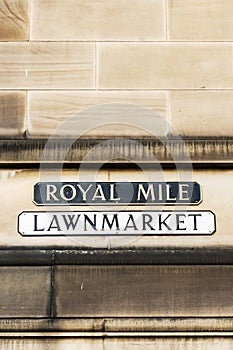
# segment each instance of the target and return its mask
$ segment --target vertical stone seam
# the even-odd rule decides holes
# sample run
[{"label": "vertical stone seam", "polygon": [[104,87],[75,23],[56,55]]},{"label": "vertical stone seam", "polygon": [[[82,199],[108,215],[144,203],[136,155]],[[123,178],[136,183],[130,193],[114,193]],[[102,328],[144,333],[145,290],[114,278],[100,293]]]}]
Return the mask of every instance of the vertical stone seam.
[{"label": "vertical stone seam", "polygon": [[32,15],[32,0],[28,0],[28,22],[29,20],[28,25],[28,40],[26,41],[31,41],[31,31]]},{"label": "vertical stone seam", "polygon": [[171,91],[167,90],[165,94],[166,98],[166,107],[167,121],[169,126],[168,135],[169,136],[171,136],[173,133],[172,119],[171,112]]},{"label": "vertical stone seam", "polygon": [[95,42],[95,89],[97,92],[98,88],[98,76],[99,75],[98,72],[99,74],[98,70],[99,72],[98,65],[99,58],[98,55],[98,42]]},{"label": "vertical stone seam", "polygon": [[55,253],[53,249],[52,253],[51,270],[51,285],[50,302],[50,318],[54,318],[56,315],[55,298]]},{"label": "vertical stone seam", "polygon": [[168,26],[169,28],[168,24],[169,18],[168,3],[169,0],[165,0],[164,7],[165,5],[165,14],[164,12],[165,20],[165,39],[167,42],[169,37],[168,30],[169,30]]},{"label": "vertical stone seam", "polygon": [[27,89],[25,92],[25,118],[24,116],[25,120],[25,127],[24,136],[25,138],[29,138],[29,134],[28,130],[29,124],[29,117],[30,119],[29,112],[30,112],[29,108],[29,104],[28,102],[29,98],[28,94],[29,96],[29,92]]},{"label": "vertical stone seam", "polygon": [[232,57],[231,62],[231,72],[233,78],[233,42],[231,42],[231,59]]}]

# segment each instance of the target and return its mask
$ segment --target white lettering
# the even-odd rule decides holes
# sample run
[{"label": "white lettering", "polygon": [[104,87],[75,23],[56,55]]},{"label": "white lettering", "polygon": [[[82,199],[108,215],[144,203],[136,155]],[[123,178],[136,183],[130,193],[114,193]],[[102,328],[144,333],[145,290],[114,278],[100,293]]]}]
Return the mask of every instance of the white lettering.
[{"label": "white lettering", "polygon": [[87,197],[87,192],[90,190],[93,185],[91,183],[85,191],[82,186],[79,184],[77,184],[77,186],[81,192],[83,201],[86,201],[87,200],[86,195]]},{"label": "white lettering", "polygon": [[97,185],[97,186],[96,190],[92,199],[93,201],[99,199],[103,200],[101,201],[106,201],[106,199],[101,185]]},{"label": "white lettering", "polygon": [[158,186],[159,194],[158,198],[161,202],[163,199],[163,195],[162,184],[159,184]]},{"label": "white lettering", "polygon": [[138,189],[138,193],[137,200],[140,200],[141,198],[141,193],[144,196],[145,200],[148,200],[149,195],[151,196],[151,200],[155,200],[155,196],[153,184],[151,184],[148,186],[147,193],[143,185],[141,184],[139,184]]},{"label": "white lettering", "polygon": [[166,184],[166,200],[176,201],[177,198],[175,197],[170,197],[170,185],[168,184]]},{"label": "white lettering", "polygon": [[189,199],[188,194],[188,193],[187,189],[184,188],[189,188],[189,185],[187,184],[179,184],[179,200],[185,200]]},{"label": "white lettering", "polygon": [[[60,191],[60,195],[63,200],[69,200],[69,201],[73,200],[76,196],[76,190],[74,186],[72,185],[65,185],[61,187]],[[72,195],[68,197],[66,196],[65,191],[67,187],[71,189],[72,191]]]},{"label": "white lettering", "polygon": [[47,185],[46,188],[46,201],[50,201],[52,196],[53,200],[57,201],[59,200],[55,195],[55,194],[57,191],[57,189],[55,185]]},{"label": "white lettering", "polygon": [[115,184],[110,184],[110,200],[120,201],[122,199],[118,197],[119,198],[114,198],[114,192]]}]

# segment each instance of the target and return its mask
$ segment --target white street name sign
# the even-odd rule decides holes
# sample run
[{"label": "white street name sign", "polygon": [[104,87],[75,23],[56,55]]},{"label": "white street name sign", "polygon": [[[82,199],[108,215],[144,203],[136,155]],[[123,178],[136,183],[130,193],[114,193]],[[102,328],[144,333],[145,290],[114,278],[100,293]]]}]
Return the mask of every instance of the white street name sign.
[{"label": "white street name sign", "polygon": [[214,233],[216,229],[215,215],[210,211],[125,211],[121,212],[107,211],[103,212],[97,211],[57,211],[41,212],[43,211],[31,212],[27,211],[20,214],[18,218],[18,232],[23,236],[54,236],[99,235],[210,235]]}]

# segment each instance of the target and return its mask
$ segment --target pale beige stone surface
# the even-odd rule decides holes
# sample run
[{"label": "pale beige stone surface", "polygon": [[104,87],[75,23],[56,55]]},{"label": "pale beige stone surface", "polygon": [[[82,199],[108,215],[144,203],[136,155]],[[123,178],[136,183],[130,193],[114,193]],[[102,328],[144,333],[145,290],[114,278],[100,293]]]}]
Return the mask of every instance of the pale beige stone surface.
[{"label": "pale beige stone surface", "polygon": [[29,92],[28,99],[28,129],[27,133],[29,137],[48,137],[52,135],[61,136],[69,136],[78,137],[84,134],[90,137],[117,136],[136,136],[149,135],[154,131],[161,136],[166,136],[170,129],[168,123],[166,123],[167,115],[166,92],[154,92],[146,91],[142,93],[137,91],[91,91],[85,92],[69,91],[55,92],[57,91],[40,92],[36,92]]},{"label": "pale beige stone surface", "polygon": [[169,43],[102,43],[98,44],[98,88],[103,89],[172,89],[233,88],[232,67],[232,43]]},{"label": "pale beige stone surface", "polygon": [[233,266],[135,266],[55,266],[55,294],[56,316],[61,317],[103,316],[108,317],[147,317],[152,316],[156,317],[203,316],[232,316],[233,288],[232,274]]},{"label": "pale beige stone surface", "polygon": [[135,335],[134,337],[125,337],[97,338],[70,337],[65,339],[59,336],[54,338],[47,338],[46,336],[43,338],[17,338],[13,332],[14,337],[5,337],[0,340],[0,346],[5,350],[31,350],[35,349],[40,350],[156,350],[202,350],[200,349],[209,350],[217,350],[221,349],[228,350],[232,350],[233,342],[231,337],[221,337],[218,335],[213,336],[214,334],[204,337],[189,335],[185,337],[181,336],[177,337],[173,332],[172,336],[167,335],[162,337],[153,337],[155,336],[148,337]]},{"label": "pale beige stone surface", "polygon": [[50,299],[50,267],[25,267],[21,266],[19,267],[0,267],[1,284],[0,285],[0,318],[13,317],[49,317]]},{"label": "pale beige stone surface", "polygon": [[95,49],[93,43],[71,43],[61,42],[57,43],[53,42],[29,42],[25,43],[0,43],[0,88],[5,88],[10,89],[14,88],[19,89],[50,89],[54,88],[58,89],[77,88],[93,88],[95,71],[94,63]]},{"label": "pale beige stone surface", "polygon": [[20,92],[14,91],[0,91],[0,138],[9,137],[21,137],[24,135],[26,128],[25,122],[26,112],[25,113],[26,105],[26,93],[21,91]]},{"label": "pale beige stone surface", "polygon": [[140,0],[107,0],[85,0],[85,2],[81,0],[32,0],[31,35],[31,40],[89,40],[106,41],[111,40],[115,41],[142,40],[164,40],[166,36],[165,0],[147,0],[146,3]]},{"label": "pale beige stone surface", "polygon": [[233,90],[225,90],[221,91],[170,91],[171,115],[171,122],[172,126],[179,135],[186,136],[206,137],[209,136],[233,136],[233,119],[232,115],[233,107]]},{"label": "pale beige stone surface", "polygon": [[103,342],[101,339],[77,337],[65,337],[64,333],[62,338],[57,332],[58,337],[48,337],[48,332],[46,337],[42,331],[39,337],[31,337],[26,338],[14,336],[2,338],[0,341],[0,347],[5,350],[35,350],[33,349],[40,350],[104,350],[103,346]]},{"label": "pale beige stone surface", "polygon": [[[109,171],[105,170],[98,172],[100,165],[95,169],[85,168],[79,172],[76,170],[65,170],[61,176],[53,170],[39,174],[37,170],[2,170],[0,173],[1,177],[0,184],[0,197],[3,204],[1,210],[0,241],[1,246],[5,247],[14,246],[71,246],[114,247],[118,246],[139,247],[223,247],[233,245],[232,236],[232,219],[230,213],[233,212],[232,191],[232,181],[233,171],[229,169],[221,170],[212,169],[196,170],[192,172],[167,170],[162,172],[157,170],[151,171],[147,169],[143,172],[133,170],[119,169]],[[178,210],[212,210],[216,215],[216,232],[211,236],[145,236],[120,238],[114,237],[107,239],[99,237],[78,237],[77,241],[69,237],[22,237],[17,231],[17,218],[20,213],[24,211],[40,211],[51,210],[51,207],[43,208],[45,207],[37,206],[32,202],[33,194],[33,185],[40,181],[51,181],[58,182],[65,181],[155,181],[196,181],[202,186],[203,200],[198,206],[181,206],[174,208]],[[54,208],[57,210],[101,210],[100,206],[96,207],[92,206],[72,207],[62,206]],[[138,210],[145,209],[145,207],[135,206],[128,207],[124,205],[120,210]],[[148,210],[160,210],[161,206],[150,206]],[[162,207],[162,209],[173,210],[173,206]],[[117,207],[112,206],[110,210],[119,210],[119,206]],[[103,207],[102,210],[109,210],[109,208]]]},{"label": "pale beige stone surface", "polygon": [[171,40],[203,41],[233,41],[233,4],[232,0],[168,0],[168,38]]},{"label": "pale beige stone surface", "polygon": [[25,41],[29,39],[29,0],[1,0],[0,5],[0,41]]},{"label": "pale beige stone surface", "polygon": [[173,337],[175,336],[169,337],[168,335],[164,337],[149,338],[125,339],[109,339],[105,340],[105,350],[156,350],[217,350],[221,349],[227,350],[231,350],[233,346],[233,340],[229,337],[227,338],[215,336],[211,337]]}]

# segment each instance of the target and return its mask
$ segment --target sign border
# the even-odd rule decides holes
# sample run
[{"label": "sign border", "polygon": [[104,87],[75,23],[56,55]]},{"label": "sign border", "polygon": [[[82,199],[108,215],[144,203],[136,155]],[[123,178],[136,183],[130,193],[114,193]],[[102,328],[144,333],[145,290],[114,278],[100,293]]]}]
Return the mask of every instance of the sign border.
[{"label": "sign border", "polygon": [[[154,234],[138,233],[129,235],[125,234],[119,234],[115,235],[111,234],[95,234],[91,235],[85,234],[71,234],[73,235],[65,234],[59,234],[47,235],[49,234],[42,235],[44,234],[36,235],[26,235],[22,234],[19,230],[19,217],[24,213],[63,213],[66,211],[32,211],[28,210],[30,211],[24,211],[19,214],[18,213],[17,222],[17,231],[21,236],[22,237],[70,237],[74,236],[89,237],[97,237],[95,236],[102,237],[109,236],[113,237],[128,236],[141,236],[154,237],[154,236],[158,237],[162,236],[173,237],[178,237],[182,236],[185,237],[202,236],[206,237],[205,236],[209,237],[214,235],[216,233],[217,227],[217,222],[215,213],[211,210],[188,210],[182,212],[205,212],[212,213],[214,218],[214,229],[212,233],[206,234],[208,233],[186,234]],[[181,210],[165,210],[161,211],[157,210],[148,210],[144,212],[172,212],[171,211],[175,213],[177,212],[179,213],[183,211]],[[109,210],[105,210],[104,213],[110,213],[115,211]],[[90,212],[96,212],[94,211],[88,210],[86,211],[81,211],[81,212],[85,213]],[[79,213],[80,211],[71,211],[71,213]],[[136,210],[134,211],[131,212],[142,212],[144,211]]]},{"label": "sign border", "polygon": [[[32,197],[32,201],[36,206],[41,207],[51,207],[70,206],[74,207],[75,206],[83,206],[81,207],[90,206],[96,206],[100,207],[111,206],[126,206],[124,205],[133,206],[147,206],[145,205],[152,206],[173,206],[171,207],[180,206],[196,206],[200,205],[203,201],[203,189],[201,184],[200,184],[196,181],[184,181],[181,183],[189,183],[191,182],[198,185],[200,190],[200,200],[197,202],[186,202],[180,203],[182,202],[167,203],[163,202],[157,203],[149,203],[151,202],[139,203],[132,202],[127,203],[121,202],[123,203],[113,203],[109,202],[105,203],[71,203],[67,201],[68,202],[62,203],[51,203],[53,204],[47,203],[37,203],[35,200],[35,186],[39,185],[41,183],[47,183],[45,182],[38,182],[33,185]],[[116,183],[128,183],[125,181],[118,182],[110,181],[99,181],[100,185],[102,183],[107,183],[111,184]],[[146,182],[144,181],[140,182],[132,181],[134,182],[129,182],[129,184],[136,183],[148,184],[149,183],[160,183],[159,181]],[[180,181],[162,181],[161,183],[180,183]],[[71,182],[65,181],[68,184],[72,182],[82,183],[86,183],[82,181],[69,181]],[[51,183],[58,184],[63,183],[58,181],[52,182],[51,180]],[[99,183],[97,182],[92,182],[95,183]]]}]

